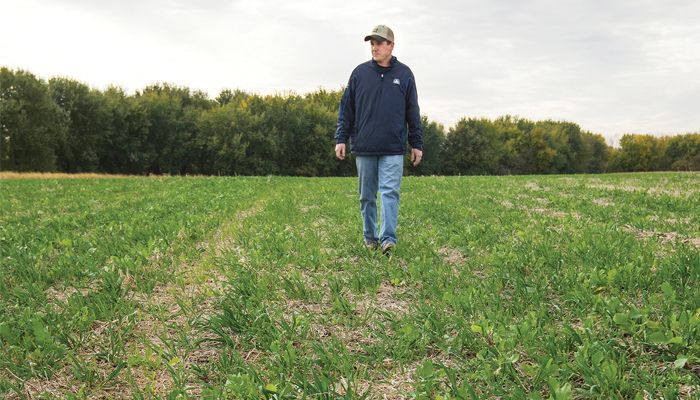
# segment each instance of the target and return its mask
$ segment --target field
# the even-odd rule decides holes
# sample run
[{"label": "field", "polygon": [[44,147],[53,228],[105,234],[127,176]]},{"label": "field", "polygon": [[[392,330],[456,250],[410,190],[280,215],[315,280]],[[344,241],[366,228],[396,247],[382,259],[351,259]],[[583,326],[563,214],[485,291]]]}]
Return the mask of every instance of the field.
[{"label": "field", "polygon": [[362,247],[357,185],[355,178],[211,177],[132,177],[60,179],[49,176],[0,180],[0,398],[68,398],[427,399],[520,398],[524,399],[699,398],[700,390],[700,175],[694,172],[614,175],[404,178],[397,250],[390,258]]}]

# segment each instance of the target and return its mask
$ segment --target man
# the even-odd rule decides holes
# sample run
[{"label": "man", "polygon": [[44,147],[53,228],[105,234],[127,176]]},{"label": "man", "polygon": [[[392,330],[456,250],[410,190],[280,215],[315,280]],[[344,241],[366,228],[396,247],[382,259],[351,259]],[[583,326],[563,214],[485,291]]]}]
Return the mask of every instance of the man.
[{"label": "man", "polygon": [[[346,143],[350,142],[352,152],[355,156],[359,179],[360,207],[363,220],[363,233],[365,244],[371,250],[380,246],[383,253],[388,254],[397,244],[396,230],[398,219],[400,186],[403,170],[403,162],[407,139],[411,146],[411,160],[415,166],[420,163],[422,156],[422,131],[415,79],[410,69],[393,56],[394,40],[393,31],[385,25],[378,25],[363,39],[371,44],[372,60],[361,64],[353,70],[340,103],[336,135],[336,157],[342,161],[346,155]],[[377,191],[380,191],[381,225],[377,233]]]}]

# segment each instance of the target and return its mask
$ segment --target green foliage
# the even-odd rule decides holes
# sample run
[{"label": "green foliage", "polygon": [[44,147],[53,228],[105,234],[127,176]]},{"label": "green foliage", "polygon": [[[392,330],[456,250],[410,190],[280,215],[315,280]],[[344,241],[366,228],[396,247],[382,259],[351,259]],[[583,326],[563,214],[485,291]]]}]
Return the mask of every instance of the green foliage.
[{"label": "green foliage", "polygon": [[53,171],[57,169],[56,158],[56,149],[65,139],[68,122],[67,117],[51,98],[45,82],[37,78],[31,73],[20,70],[15,71],[2,67],[0,71],[0,170],[25,171]]},{"label": "green foliage", "polygon": [[408,155],[405,164],[405,175],[439,175],[444,173],[445,157],[446,152],[445,137],[445,131],[444,126],[434,121],[429,121],[426,116],[422,117],[423,138],[425,153],[424,151],[422,162],[415,168],[410,166]]},{"label": "green foliage", "polygon": [[447,133],[444,145],[440,152],[444,160],[440,173],[451,175],[481,175],[604,172],[607,167],[609,149],[602,136],[582,131],[578,125],[566,122],[544,121],[537,122],[506,116],[493,121],[486,119],[462,119]]},{"label": "green foliage", "polygon": [[478,175],[499,174],[503,152],[501,148],[504,144],[499,131],[491,121],[484,119],[479,120],[473,119],[462,119],[448,132],[445,142],[445,168],[448,174]]},{"label": "green foliage", "polygon": [[700,133],[690,134],[675,136],[668,138],[664,162],[664,167],[672,170],[685,171],[696,171],[700,170]]},{"label": "green foliage", "polygon": [[666,141],[651,135],[635,135],[627,134],[622,137],[620,141],[620,149],[615,154],[615,158],[613,161],[613,169],[619,171],[652,171],[661,169],[664,155],[667,145]]},{"label": "green foliage", "polygon": [[134,100],[139,108],[144,111],[147,123],[147,134],[143,149],[148,164],[146,172],[158,174],[182,174],[194,172],[192,166],[193,160],[200,158],[197,146],[193,145],[197,140],[196,122],[200,111],[208,109],[212,105],[205,95],[198,92],[192,93],[186,88],[176,87],[165,84],[148,86],[141,93],[137,93]]},{"label": "green foliage", "polygon": [[[15,397],[50,381],[67,382],[51,389],[55,398],[87,398],[128,393],[137,398],[332,399],[392,398],[449,399],[509,398],[540,399],[679,398],[700,388],[697,370],[700,359],[700,230],[697,173],[482,177],[405,177],[398,245],[390,258],[364,248],[353,178],[191,178],[187,177],[65,180],[0,180],[0,287],[0,397]],[[164,330],[143,334],[160,323]]]},{"label": "green foliage", "polygon": [[99,172],[138,174],[147,172],[148,160],[145,150],[148,134],[148,123],[146,111],[135,102],[132,97],[127,96],[122,88],[110,87],[104,92],[104,105],[107,111],[106,122],[107,128],[99,142],[98,156],[99,160]]},{"label": "green foliage", "polygon": [[[130,180],[56,181],[34,181],[0,182],[0,264],[0,352],[0,368],[6,368],[16,376],[25,377],[32,374],[51,375],[54,363],[82,346],[97,321],[114,324],[128,330],[134,309],[133,291],[149,293],[157,283],[172,279],[169,269],[178,262],[198,254],[193,244],[203,238],[217,221],[210,216],[227,214],[251,193],[243,181],[222,187],[211,180],[158,181],[145,179]],[[111,337],[114,346],[104,357],[117,357],[125,350],[118,347],[123,338]],[[72,288],[64,298],[56,298],[50,293],[59,293],[68,288]],[[133,286],[127,285],[126,279],[131,279]],[[187,208],[182,206],[186,195]],[[226,200],[235,198],[237,204]]]},{"label": "green foliage", "polygon": [[[338,107],[342,92],[322,89],[303,95],[291,93],[264,96],[226,88],[212,101],[205,93],[164,83],[151,85],[131,96],[116,86],[101,92],[69,78],[53,78],[47,83],[27,72],[3,67],[0,73],[0,134],[0,170],[28,171],[97,172],[141,174],[348,176],[355,174],[353,156],[341,162],[334,158],[334,138]],[[449,129],[423,116],[424,154],[421,165],[414,167],[406,159],[405,175],[483,175],[593,173],[618,171],[700,170],[700,133],[668,137],[645,135],[624,135],[618,149],[608,146],[601,135],[582,130],[577,124],[564,121],[535,121],[509,116],[494,119],[464,117]]]},{"label": "green foliage", "polygon": [[100,141],[107,137],[110,128],[107,108],[102,93],[98,92],[79,82],[65,78],[51,78],[48,83],[48,91],[54,102],[63,112],[67,116],[68,130],[64,140],[60,142],[56,149],[58,170],[65,172],[91,172],[98,171]]}]

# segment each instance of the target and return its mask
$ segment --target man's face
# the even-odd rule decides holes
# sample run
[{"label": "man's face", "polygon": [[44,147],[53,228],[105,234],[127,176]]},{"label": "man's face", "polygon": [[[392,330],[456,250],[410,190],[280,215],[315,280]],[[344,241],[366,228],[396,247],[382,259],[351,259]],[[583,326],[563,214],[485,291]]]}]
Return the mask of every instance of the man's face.
[{"label": "man's face", "polygon": [[389,44],[386,40],[377,40],[373,39],[370,40],[372,56],[373,60],[380,64],[385,64],[391,59],[394,43]]}]

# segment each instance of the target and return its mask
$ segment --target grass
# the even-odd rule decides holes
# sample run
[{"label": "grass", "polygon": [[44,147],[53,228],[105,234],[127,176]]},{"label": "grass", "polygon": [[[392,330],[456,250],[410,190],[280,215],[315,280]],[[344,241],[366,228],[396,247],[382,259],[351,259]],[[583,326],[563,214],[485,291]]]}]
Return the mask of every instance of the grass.
[{"label": "grass", "polygon": [[390,258],[363,248],[355,179],[346,178],[162,178],[0,179],[0,286],[0,394],[10,398],[184,398],[435,399],[520,398],[524,399],[693,398],[700,394],[700,176],[696,173],[618,174],[614,175],[404,178],[397,249]]}]

